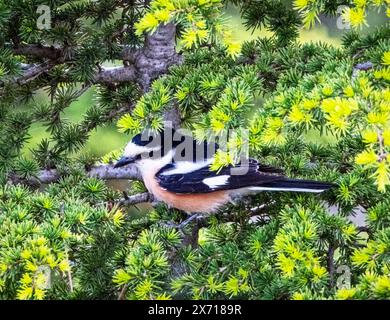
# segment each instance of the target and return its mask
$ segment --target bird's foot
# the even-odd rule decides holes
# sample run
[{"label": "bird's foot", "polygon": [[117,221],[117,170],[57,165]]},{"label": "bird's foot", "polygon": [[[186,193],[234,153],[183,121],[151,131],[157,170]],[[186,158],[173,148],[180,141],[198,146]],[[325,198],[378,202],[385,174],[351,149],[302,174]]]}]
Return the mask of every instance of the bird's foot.
[{"label": "bird's foot", "polygon": [[201,220],[203,217],[203,215],[199,213],[195,213],[197,214],[189,215],[189,217],[187,219],[178,224],[171,222],[167,222],[163,224],[165,226],[178,229],[181,230],[183,230],[185,226],[186,226],[190,223],[195,220]]}]

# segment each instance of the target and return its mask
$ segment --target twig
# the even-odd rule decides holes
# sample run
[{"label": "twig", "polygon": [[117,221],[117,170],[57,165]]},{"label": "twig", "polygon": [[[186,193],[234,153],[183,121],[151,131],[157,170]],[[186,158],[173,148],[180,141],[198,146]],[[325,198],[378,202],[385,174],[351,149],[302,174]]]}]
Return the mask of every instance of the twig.
[{"label": "twig", "polygon": [[19,76],[17,76],[9,80],[1,81],[0,82],[0,87],[2,87],[8,82],[12,84],[24,85],[40,76],[42,74],[46,72],[52,68],[55,64],[51,62],[47,61],[40,64],[33,64],[25,66],[23,66],[23,73]]},{"label": "twig", "polygon": [[358,228],[357,226],[358,233],[364,232],[369,233],[370,231],[369,227],[365,226],[359,226]]},{"label": "twig", "polygon": [[367,62],[360,63],[356,65],[353,67],[352,76],[352,81],[356,80],[355,79],[358,75],[360,71],[367,71],[373,68],[374,66],[374,64],[370,61],[365,61]]},{"label": "twig", "polygon": [[381,162],[385,160],[387,158],[388,154],[385,150],[385,148],[383,134],[380,130],[377,131],[379,147],[379,152],[378,161]]},{"label": "twig", "polygon": [[121,199],[118,201],[118,205],[122,206],[126,206],[133,205],[139,203],[147,202],[151,201],[152,197],[148,192],[143,192],[145,193],[140,193],[135,195],[124,197],[126,198]]},{"label": "twig", "polygon": [[73,286],[73,282],[71,272],[69,269],[67,273],[68,278],[70,291],[73,292],[74,288]]},{"label": "twig", "polygon": [[335,270],[334,261],[334,255],[336,247],[330,244],[328,249],[327,256],[327,266],[329,274],[329,286],[332,288],[334,284],[334,274]]},{"label": "twig", "polygon": [[125,296],[127,291],[128,285],[129,284],[125,284],[121,290],[119,296],[118,295],[118,300],[125,300]]}]

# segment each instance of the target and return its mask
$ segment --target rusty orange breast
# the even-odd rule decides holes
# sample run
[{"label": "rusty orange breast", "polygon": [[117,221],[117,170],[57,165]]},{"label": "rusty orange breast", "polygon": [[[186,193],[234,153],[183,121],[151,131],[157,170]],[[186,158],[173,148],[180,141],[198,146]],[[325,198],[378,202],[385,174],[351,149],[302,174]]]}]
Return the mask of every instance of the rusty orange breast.
[{"label": "rusty orange breast", "polygon": [[215,211],[228,202],[230,199],[228,192],[224,191],[216,191],[208,193],[188,194],[179,194],[167,191],[159,186],[155,178],[155,174],[152,170],[142,176],[146,187],[157,199],[166,203],[170,206],[187,212],[206,213]]}]

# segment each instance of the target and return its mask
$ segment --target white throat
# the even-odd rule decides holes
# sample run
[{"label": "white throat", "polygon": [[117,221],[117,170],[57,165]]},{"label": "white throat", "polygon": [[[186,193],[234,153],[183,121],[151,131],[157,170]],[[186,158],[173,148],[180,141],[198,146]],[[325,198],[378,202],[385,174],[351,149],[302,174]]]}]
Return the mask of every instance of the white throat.
[{"label": "white throat", "polygon": [[174,152],[175,151],[171,150],[163,157],[158,159],[142,159],[136,162],[136,164],[143,178],[152,174],[156,174],[161,168],[168,164],[172,162]]}]

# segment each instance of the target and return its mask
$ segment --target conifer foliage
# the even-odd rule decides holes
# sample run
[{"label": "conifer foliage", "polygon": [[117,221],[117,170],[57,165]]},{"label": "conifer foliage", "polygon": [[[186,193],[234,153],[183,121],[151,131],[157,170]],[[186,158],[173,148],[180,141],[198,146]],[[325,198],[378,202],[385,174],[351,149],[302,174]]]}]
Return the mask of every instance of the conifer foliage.
[{"label": "conifer foliage", "polygon": [[[0,0],[0,299],[390,299],[390,23],[368,31],[363,28],[369,9],[382,10],[390,17],[389,0],[358,0],[346,1],[304,0],[287,1],[269,0],[154,0],[148,1],[98,0],[46,1]],[[97,128],[114,122],[122,133],[130,138],[145,128],[162,129],[166,120],[191,131],[198,140],[233,132],[227,148],[219,150],[211,166],[214,171],[235,163],[246,144],[250,155],[265,164],[282,168],[288,176],[334,182],[336,187],[321,195],[265,192],[239,201],[218,212],[184,224],[187,214],[155,202],[146,191],[135,168],[113,169],[113,163],[123,152],[115,149],[101,158],[86,155],[82,152],[91,132]],[[318,42],[299,44],[298,37],[301,27],[312,27],[323,14],[336,14],[339,5],[346,5],[341,15],[352,27],[338,47]],[[238,5],[245,25],[250,29],[268,28],[273,35],[241,44],[235,40],[223,8],[226,3]],[[78,122],[71,122],[63,116],[65,110],[91,87],[95,88],[94,102]],[[22,151],[30,139],[30,127],[38,123],[51,135],[27,154]],[[107,185],[109,179],[132,179],[125,196]],[[45,103],[37,102],[34,95],[38,90],[49,97]],[[150,202],[141,211],[136,205],[142,202]]]}]

